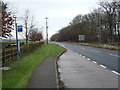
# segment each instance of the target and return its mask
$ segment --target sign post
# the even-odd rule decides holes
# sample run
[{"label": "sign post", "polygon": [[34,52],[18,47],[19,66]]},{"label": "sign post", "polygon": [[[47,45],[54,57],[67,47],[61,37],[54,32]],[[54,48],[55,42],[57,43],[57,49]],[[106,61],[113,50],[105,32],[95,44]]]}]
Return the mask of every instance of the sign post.
[{"label": "sign post", "polygon": [[16,35],[16,39],[17,49],[18,61],[18,70],[20,70],[20,41],[18,39],[18,32],[22,32],[22,26],[20,25],[21,26],[17,26],[16,20],[16,16],[15,18],[15,23]]},{"label": "sign post", "polygon": [[85,39],[85,35],[79,35],[79,41],[83,41],[84,43]]},{"label": "sign post", "polygon": [[22,32],[24,30],[22,29],[23,27],[24,26],[21,25],[17,26],[17,28],[18,32]]}]

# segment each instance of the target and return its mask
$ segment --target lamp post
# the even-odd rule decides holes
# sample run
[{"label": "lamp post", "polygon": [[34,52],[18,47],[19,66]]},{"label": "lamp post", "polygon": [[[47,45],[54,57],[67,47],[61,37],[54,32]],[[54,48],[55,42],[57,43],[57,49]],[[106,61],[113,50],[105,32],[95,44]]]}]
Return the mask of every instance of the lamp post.
[{"label": "lamp post", "polygon": [[46,21],[46,42],[48,45],[48,28],[47,24],[48,22],[47,21],[48,17],[45,17]]}]

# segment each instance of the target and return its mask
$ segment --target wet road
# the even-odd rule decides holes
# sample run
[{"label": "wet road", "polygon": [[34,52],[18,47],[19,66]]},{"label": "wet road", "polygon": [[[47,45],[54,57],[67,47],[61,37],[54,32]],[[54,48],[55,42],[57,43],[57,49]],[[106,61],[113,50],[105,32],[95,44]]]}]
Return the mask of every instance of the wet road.
[{"label": "wet road", "polygon": [[109,69],[120,73],[120,59],[119,61],[120,56],[118,55],[118,51],[103,49],[97,48],[86,46],[79,45],[66,43],[57,42],[53,42],[60,45],[66,48],[71,49],[71,50],[76,52],[86,57],[87,58],[92,59],[90,60],[95,61],[100,64],[101,64]]}]

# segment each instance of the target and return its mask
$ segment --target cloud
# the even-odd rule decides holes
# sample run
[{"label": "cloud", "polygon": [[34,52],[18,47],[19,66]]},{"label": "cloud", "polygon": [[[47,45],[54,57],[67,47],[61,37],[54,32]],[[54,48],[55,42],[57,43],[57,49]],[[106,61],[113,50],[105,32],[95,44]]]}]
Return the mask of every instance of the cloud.
[{"label": "cloud", "polygon": [[[49,38],[52,34],[57,33],[55,32],[61,29],[61,28],[67,26],[69,23],[76,15],[81,14],[85,14],[89,13],[91,8],[94,7],[95,7],[96,3],[99,0],[4,0],[12,3],[8,3],[11,5],[18,8],[18,11],[17,16],[19,17],[23,15],[25,10],[25,9],[29,9],[31,13],[31,15],[34,15],[36,19],[35,21],[39,22],[37,23],[39,27],[45,27],[45,19],[44,19],[46,16],[50,18],[48,19],[49,31]],[[44,33],[45,35],[45,30],[43,31]]]}]

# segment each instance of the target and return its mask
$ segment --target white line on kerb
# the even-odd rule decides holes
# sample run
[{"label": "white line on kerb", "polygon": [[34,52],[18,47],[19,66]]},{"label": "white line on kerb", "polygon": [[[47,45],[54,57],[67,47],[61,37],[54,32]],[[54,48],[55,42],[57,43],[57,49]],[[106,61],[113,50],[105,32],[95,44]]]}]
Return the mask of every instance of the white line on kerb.
[{"label": "white line on kerb", "polygon": [[92,61],[94,63],[98,63],[96,61]]},{"label": "white line on kerb", "polygon": [[102,66],[100,67],[107,68],[107,67],[103,65],[99,65]]},{"label": "white line on kerb", "polygon": [[88,57],[87,60],[90,60]]},{"label": "white line on kerb", "polygon": [[117,72],[112,70],[112,72],[118,75],[120,75],[120,73]]}]

